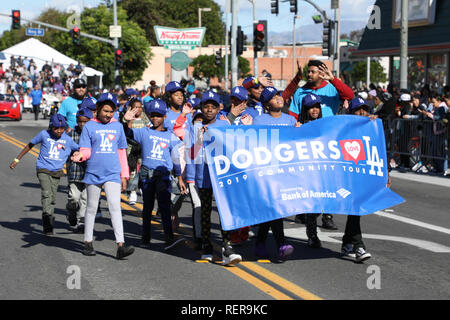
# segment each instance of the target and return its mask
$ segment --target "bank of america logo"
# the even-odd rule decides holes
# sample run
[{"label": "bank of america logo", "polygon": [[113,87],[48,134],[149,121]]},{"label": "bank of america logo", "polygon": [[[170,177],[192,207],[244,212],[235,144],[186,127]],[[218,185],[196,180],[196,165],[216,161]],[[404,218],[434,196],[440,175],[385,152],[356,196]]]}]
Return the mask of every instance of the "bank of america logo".
[{"label": "bank of america logo", "polygon": [[342,197],[345,199],[347,197],[351,194],[351,192],[343,188],[340,189],[336,192]]}]

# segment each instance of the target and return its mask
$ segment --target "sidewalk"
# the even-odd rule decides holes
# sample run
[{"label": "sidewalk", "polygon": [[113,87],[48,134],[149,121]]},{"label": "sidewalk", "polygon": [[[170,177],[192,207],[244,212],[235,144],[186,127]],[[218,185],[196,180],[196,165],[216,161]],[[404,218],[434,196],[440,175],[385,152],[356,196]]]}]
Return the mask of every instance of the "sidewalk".
[{"label": "sidewalk", "polygon": [[414,173],[412,172],[402,173],[394,169],[390,173],[391,178],[395,178],[412,181],[417,182],[426,183],[450,188],[450,180],[449,176],[443,177],[445,176],[431,176],[427,174]]}]

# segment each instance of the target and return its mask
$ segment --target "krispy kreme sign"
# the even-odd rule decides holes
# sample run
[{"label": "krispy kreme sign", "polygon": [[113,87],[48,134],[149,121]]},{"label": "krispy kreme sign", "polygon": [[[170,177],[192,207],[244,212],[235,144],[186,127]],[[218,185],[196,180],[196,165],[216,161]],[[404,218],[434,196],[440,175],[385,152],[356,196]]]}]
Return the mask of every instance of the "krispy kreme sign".
[{"label": "krispy kreme sign", "polygon": [[206,29],[205,27],[199,28],[177,29],[166,27],[154,26],[156,37],[159,45],[165,46],[170,45],[177,45],[184,46],[188,45],[191,46],[200,46],[202,42]]}]

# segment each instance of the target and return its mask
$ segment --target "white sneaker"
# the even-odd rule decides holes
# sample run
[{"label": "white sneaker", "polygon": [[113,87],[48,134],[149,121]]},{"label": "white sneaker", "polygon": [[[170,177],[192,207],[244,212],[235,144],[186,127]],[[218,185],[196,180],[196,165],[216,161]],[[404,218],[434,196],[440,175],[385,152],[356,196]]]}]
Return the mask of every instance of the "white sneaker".
[{"label": "white sneaker", "polygon": [[419,169],[422,165],[422,163],[421,162],[417,162],[412,168],[412,172],[413,170],[414,172],[419,170]]},{"label": "white sneaker", "polygon": [[231,265],[240,263],[242,261],[242,257],[238,254],[234,253],[231,248],[232,247],[224,248],[223,246],[222,251],[222,265]]},{"label": "white sneaker", "polygon": [[130,194],[129,199],[129,204],[131,205],[135,205],[137,200],[137,193],[134,191],[133,190]]},{"label": "white sneaker", "polygon": [[343,257],[345,257],[356,258],[356,254],[353,250],[353,245],[351,244],[347,244],[341,247],[341,253]]},{"label": "white sneaker", "polygon": [[362,248],[358,248],[356,251],[356,261],[358,262],[362,262],[371,258],[371,254],[365,251],[366,250]]}]

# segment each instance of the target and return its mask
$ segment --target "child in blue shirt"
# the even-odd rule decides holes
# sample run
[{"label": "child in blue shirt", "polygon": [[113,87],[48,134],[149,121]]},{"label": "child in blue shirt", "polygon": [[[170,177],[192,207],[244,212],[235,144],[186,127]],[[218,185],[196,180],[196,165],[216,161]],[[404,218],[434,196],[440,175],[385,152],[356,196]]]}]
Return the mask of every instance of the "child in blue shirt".
[{"label": "child in blue shirt", "polygon": [[50,118],[49,129],[42,131],[29,142],[23,149],[10,165],[11,170],[15,168],[23,156],[27,153],[37,144],[41,144],[40,152],[36,164],[37,175],[41,186],[41,201],[43,209],[42,217],[43,225],[43,230],[46,235],[53,235],[53,229],[54,217],[53,215],[56,202],[56,194],[60,179],[64,174],[63,169],[67,159],[70,155],[72,151],[79,149],[78,145],[64,132],[67,125],[65,119],[62,115],[56,114]]},{"label": "child in blue shirt", "polygon": [[[191,149],[195,157],[195,161],[187,161],[186,168],[186,181],[189,183],[195,183],[198,189],[201,203],[201,222],[202,230],[201,230],[203,250],[202,259],[212,261],[213,248],[210,240],[211,228],[211,219],[213,191],[207,163],[206,165],[205,160],[203,142],[203,134],[207,128],[219,126],[229,126],[228,121],[217,119],[217,115],[220,110],[220,99],[217,93],[212,91],[208,91],[203,94],[201,102],[201,108],[203,116],[203,122],[191,128],[190,133]],[[231,232],[222,230],[222,264],[227,265],[239,263],[243,258],[234,252],[231,246]]]},{"label": "child in blue shirt", "polygon": [[87,161],[87,166],[83,181],[87,188],[87,208],[85,216],[85,229],[84,235],[85,247],[83,251],[83,255],[92,256],[96,254],[92,246],[95,217],[102,187],[104,187],[117,245],[116,259],[122,259],[134,252],[133,246],[124,246],[123,222],[120,202],[121,191],[125,191],[129,176],[126,152],[127,146],[126,138],[121,124],[113,118],[118,102],[116,97],[109,93],[102,93],[97,102],[97,117],[85,124],[80,137],[80,152],[76,152],[71,159],[76,162]]},{"label": "child in blue shirt", "polygon": [[176,244],[184,240],[183,238],[175,239],[173,232],[171,218],[171,173],[173,168],[177,178],[180,190],[184,194],[186,190],[181,174],[181,168],[178,161],[172,160],[176,148],[181,142],[173,133],[164,127],[164,121],[166,117],[167,107],[164,101],[157,99],[145,104],[145,112],[152,123],[152,127],[136,128],[129,128],[127,123],[136,117],[137,109],[128,109],[124,116],[124,127],[127,137],[136,141],[141,145],[142,166],[139,172],[139,184],[143,193],[143,200],[144,204],[142,216],[143,220],[142,233],[142,245],[149,245],[151,238],[151,219],[155,197],[156,196],[158,203],[158,209],[161,214],[166,241],[165,251],[171,248]]},{"label": "child in blue shirt", "polygon": [[[300,126],[294,117],[283,113],[281,111],[284,105],[284,100],[283,98],[274,87],[267,87],[262,92],[260,98],[263,105],[270,113],[258,115],[253,121],[254,126],[255,125],[286,126]],[[291,244],[287,244],[284,234],[283,218],[266,222],[259,225],[257,236],[255,252],[256,255],[264,257],[268,256],[265,244],[269,230],[272,229],[273,235],[277,244],[278,250],[278,255],[280,259],[285,260],[290,255],[291,255],[294,249]]]}]

